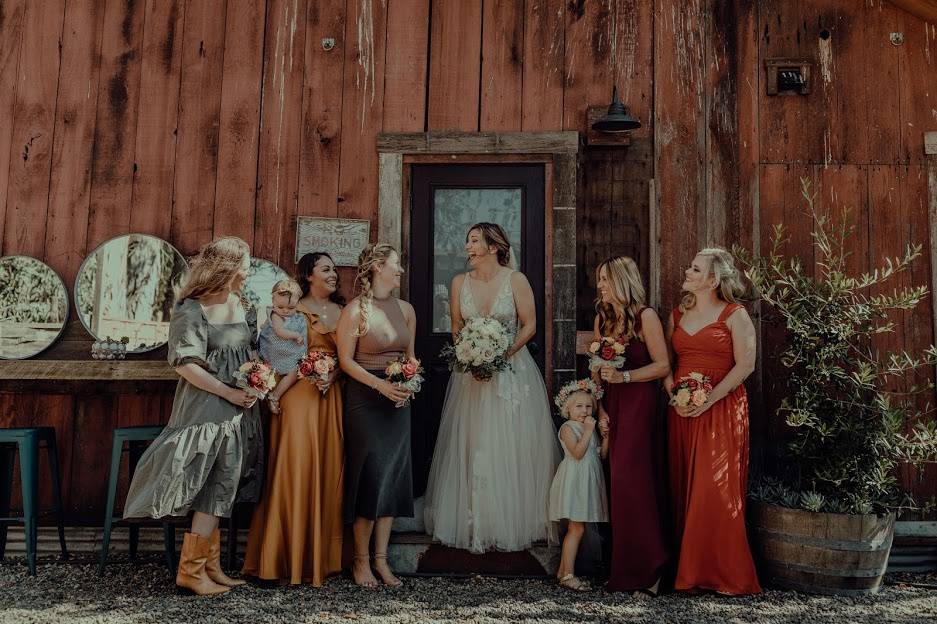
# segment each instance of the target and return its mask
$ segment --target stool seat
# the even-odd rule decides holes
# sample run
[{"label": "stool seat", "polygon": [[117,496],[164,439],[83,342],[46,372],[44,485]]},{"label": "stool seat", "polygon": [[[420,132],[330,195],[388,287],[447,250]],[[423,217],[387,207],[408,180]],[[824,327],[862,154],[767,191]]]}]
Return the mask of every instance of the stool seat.
[{"label": "stool seat", "polygon": [[[8,524],[23,524],[25,531],[28,567],[31,575],[36,574],[37,520],[40,513],[38,492],[39,478],[39,450],[41,445],[45,445],[48,457],[53,489],[53,499],[54,511],[58,517],[59,540],[63,559],[69,558],[65,541],[59,469],[56,444],[56,436],[54,427],[30,427],[26,428],[0,428],[0,560],[5,555]],[[23,506],[22,516],[9,516],[12,491],[14,467],[17,451],[19,455]]]},{"label": "stool seat", "polygon": [[[149,443],[156,439],[165,427],[160,426],[139,426],[115,428],[112,433],[112,443],[111,460],[107,483],[107,498],[98,571],[102,574],[108,558],[111,533],[114,522],[124,522],[122,516],[113,516],[120,471],[121,456],[126,451],[129,455],[129,481],[132,479],[137,464]],[[175,526],[172,522],[162,521],[164,532],[164,545],[166,562],[171,574],[175,574]],[[130,555],[133,560],[136,556],[139,539],[140,522],[136,519],[132,522],[128,522],[130,535]]]}]

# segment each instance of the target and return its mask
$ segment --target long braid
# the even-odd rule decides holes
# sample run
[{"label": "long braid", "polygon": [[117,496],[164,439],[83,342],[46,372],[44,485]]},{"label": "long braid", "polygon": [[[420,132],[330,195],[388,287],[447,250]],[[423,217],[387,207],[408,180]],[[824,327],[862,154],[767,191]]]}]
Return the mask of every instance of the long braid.
[{"label": "long braid", "polygon": [[356,285],[360,288],[359,303],[359,322],[355,335],[360,338],[368,333],[368,322],[373,302],[373,288],[372,277],[375,268],[385,262],[395,250],[393,246],[385,243],[370,244],[364,248],[359,256],[356,280]]}]

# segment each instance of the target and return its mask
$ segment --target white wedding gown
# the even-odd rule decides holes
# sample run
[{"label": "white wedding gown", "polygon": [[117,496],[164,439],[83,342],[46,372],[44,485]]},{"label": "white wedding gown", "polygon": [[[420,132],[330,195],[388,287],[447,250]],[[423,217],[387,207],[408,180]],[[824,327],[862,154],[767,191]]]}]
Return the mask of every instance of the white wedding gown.
[{"label": "white wedding gown", "polygon": [[[449,381],[425,497],[425,521],[427,532],[444,544],[480,553],[489,550],[516,551],[525,549],[538,540],[556,541],[555,525],[549,521],[549,492],[559,458],[559,451],[544,381],[534,360],[525,346],[510,359],[513,369],[496,374],[487,382],[477,381],[470,374],[453,372]],[[510,277],[512,271],[505,271],[491,309],[491,316],[505,324],[513,336],[517,330],[517,317]],[[460,293],[461,314],[466,319],[481,316],[474,302],[471,277],[467,274]]]}]

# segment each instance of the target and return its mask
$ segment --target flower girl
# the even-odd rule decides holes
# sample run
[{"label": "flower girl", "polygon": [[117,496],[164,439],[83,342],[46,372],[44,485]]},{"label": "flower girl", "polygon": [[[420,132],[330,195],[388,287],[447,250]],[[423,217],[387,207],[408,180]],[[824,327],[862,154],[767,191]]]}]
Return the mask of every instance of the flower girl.
[{"label": "flower girl", "polygon": [[564,457],[557,470],[551,488],[549,500],[549,516],[552,521],[568,520],[567,530],[562,546],[560,564],[557,573],[559,584],[566,588],[577,591],[587,591],[591,589],[587,583],[574,575],[574,564],[586,522],[608,522],[608,507],[601,459],[608,454],[608,438],[603,436],[600,444],[596,432],[596,421],[593,417],[603,393],[602,388],[590,379],[567,383],[555,398],[555,402],[566,421],[560,428],[558,435],[564,451]]}]

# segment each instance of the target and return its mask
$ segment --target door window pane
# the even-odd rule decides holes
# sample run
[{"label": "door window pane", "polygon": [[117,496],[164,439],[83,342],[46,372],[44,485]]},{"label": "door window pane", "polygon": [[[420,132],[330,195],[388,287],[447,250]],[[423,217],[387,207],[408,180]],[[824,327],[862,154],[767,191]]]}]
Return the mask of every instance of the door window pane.
[{"label": "door window pane", "polygon": [[504,229],[509,239],[519,270],[522,256],[522,189],[518,188],[436,188],[433,195],[434,226],[433,239],[433,331],[443,333],[451,331],[451,321],[449,313],[449,289],[453,276],[464,271],[468,268],[464,246],[469,227],[479,222],[489,222],[498,224]]}]

